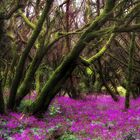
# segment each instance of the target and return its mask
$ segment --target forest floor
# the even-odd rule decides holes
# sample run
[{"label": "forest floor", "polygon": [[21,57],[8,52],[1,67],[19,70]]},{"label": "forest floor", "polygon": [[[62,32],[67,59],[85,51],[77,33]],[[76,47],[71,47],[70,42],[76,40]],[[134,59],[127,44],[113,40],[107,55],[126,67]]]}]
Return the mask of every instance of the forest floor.
[{"label": "forest floor", "polygon": [[[80,100],[74,100],[67,97],[59,97],[55,98],[53,102],[50,106],[49,110],[42,119],[35,118],[34,116],[28,116],[21,113],[15,113],[11,112],[6,116],[0,116],[0,140],[140,140],[140,98],[135,100],[131,99],[131,106],[129,110],[124,110],[124,98],[120,96],[120,101],[117,103],[112,100],[110,96],[105,95],[101,95],[96,98],[95,96],[87,96],[86,99]],[[27,99],[24,101],[29,102],[29,100]]]}]

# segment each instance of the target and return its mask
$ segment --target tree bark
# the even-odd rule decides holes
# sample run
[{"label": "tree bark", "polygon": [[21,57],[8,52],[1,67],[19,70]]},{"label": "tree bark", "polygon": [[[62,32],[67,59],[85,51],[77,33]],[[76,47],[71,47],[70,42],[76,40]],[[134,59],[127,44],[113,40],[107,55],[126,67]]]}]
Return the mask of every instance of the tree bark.
[{"label": "tree bark", "polygon": [[[60,90],[62,86],[68,78],[72,72],[75,67],[76,64],[74,62],[69,69],[69,71],[67,71],[65,75],[63,75],[61,79],[58,82],[57,80],[57,84],[51,84],[51,85],[49,84],[44,87],[41,93],[42,95],[40,96],[39,94],[39,101],[38,99],[34,100],[36,101],[31,104],[33,105],[28,106],[26,109],[26,111],[30,114],[36,114],[34,115],[38,114],[36,115],[40,114],[39,115],[45,112],[48,108],[51,102],[54,98],[56,95]],[[46,99],[44,96],[46,91],[47,94],[48,92]],[[56,82],[52,79],[50,79],[50,83],[51,81],[55,83]],[[56,74],[53,78],[55,78],[53,79],[57,78],[57,76]],[[44,91],[44,95],[42,94]]]},{"label": "tree bark", "polygon": [[100,74],[100,78],[101,78],[103,84],[106,88],[109,93],[114,101],[118,101],[118,98],[117,97],[112,91],[108,85],[106,81],[102,72],[102,69],[101,64],[99,59],[98,60],[99,69],[98,72]]},{"label": "tree bark", "polygon": [[0,79],[0,114],[4,114],[5,112],[5,105],[3,96],[2,85],[2,79]]},{"label": "tree bark", "polygon": [[135,46],[135,33],[132,33],[132,37],[130,46],[129,51],[129,56],[128,69],[128,73],[127,82],[126,89],[125,104],[125,108],[128,109],[130,105],[130,95],[131,91],[132,77],[133,63],[133,57]]},{"label": "tree bark", "polygon": [[50,10],[51,6],[53,2],[53,0],[47,0],[46,3],[46,4],[41,16],[40,17],[38,21],[38,23],[35,29],[32,34],[31,38],[30,38],[24,51],[21,56],[18,64],[16,69],[16,73],[13,80],[10,91],[10,94],[7,107],[9,110],[13,110],[14,109],[16,96],[17,90],[21,79],[21,75],[22,75],[25,63],[29,53],[37,38],[41,30],[46,17],[48,14]]},{"label": "tree bark", "polygon": [[[90,42],[94,38],[96,38],[92,36],[91,38],[89,37],[90,33],[91,33],[100,29],[100,28],[106,21],[109,16],[109,14],[108,14],[113,8],[115,4],[115,0],[108,0],[106,4],[104,12],[92,22],[90,27],[85,31],[79,40],[76,45],[73,49],[64,60],[57,68],[54,72],[53,74],[44,86],[39,96],[29,107],[28,113],[29,112],[34,114],[40,112],[41,108],[42,109],[44,110],[42,112],[48,108],[49,104],[54,97],[57,93],[57,92],[53,92],[55,88],[55,91],[57,91],[61,88],[61,84],[60,84],[63,78],[65,82],[66,79],[68,79],[63,77],[67,77],[67,73],[69,73],[69,69],[72,67],[71,73],[76,66],[76,61],[78,58],[80,54],[85,47],[87,42]],[[75,64],[74,66],[72,65]]]},{"label": "tree bark", "polygon": [[43,43],[40,47],[37,51],[37,52],[27,72],[26,73],[25,77],[23,81],[20,85],[18,89],[15,104],[15,108],[20,105],[21,100],[27,95],[31,87],[31,84],[35,75],[35,73],[39,67],[41,63],[41,62],[45,55],[48,51],[48,50],[52,48],[55,43],[59,40],[59,37],[55,39],[49,44],[46,43],[45,46]]}]

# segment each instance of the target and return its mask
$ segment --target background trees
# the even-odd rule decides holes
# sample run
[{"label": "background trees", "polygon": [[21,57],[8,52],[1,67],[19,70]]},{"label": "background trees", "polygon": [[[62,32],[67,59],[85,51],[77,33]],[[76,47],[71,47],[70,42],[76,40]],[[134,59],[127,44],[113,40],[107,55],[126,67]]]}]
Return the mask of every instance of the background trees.
[{"label": "background trees", "polygon": [[[2,86],[4,89],[4,94],[7,89],[9,93],[9,98],[5,101],[9,110],[16,110],[25,96],[33,89],[36,89],[38,97],[31,105],[27,107],[27,111],[34,114],[46,111],[52,99],[59,93],[64,91],[68,93],[70,97],[77,98],[79,97],[79,93],[86,92],[100,91],[104,88],[112,97],[116,101],[118,100],[117,95],[119,94],[117,90],[118,86],[127,86],[127,90],[132,88],[137,90],[133,91],[133,96],[136,97],[139,89],[139,56],[139,39],[140,23],[139,25],[140,2],[136,0],[132,2],[132,1],[115,0],[99,1],[88,0],[74,1],[68,0],[64,1],[56,0],[38,0],[22,1],[18,0],[16,1],[1,1],[0,18],[0,59],[1,65],[0,69],[2,82]],[[133,55],[129,55],[132,53],[130,49],[132,42],[131,32],[135,32],[135,39],[133,39],[135,45],[135,49]],[[130,77],[133,77],[132,80],[128,77],[127,68],[129,63],[129,67],[132,71]],[[130,89],[127,93],[127,100],[128,102]],[[133,65],[130,64],[130,59],[133,60]],[[129,84],[126,84],[127,79]],[[129,83],[130,79],[132,82]]]}]

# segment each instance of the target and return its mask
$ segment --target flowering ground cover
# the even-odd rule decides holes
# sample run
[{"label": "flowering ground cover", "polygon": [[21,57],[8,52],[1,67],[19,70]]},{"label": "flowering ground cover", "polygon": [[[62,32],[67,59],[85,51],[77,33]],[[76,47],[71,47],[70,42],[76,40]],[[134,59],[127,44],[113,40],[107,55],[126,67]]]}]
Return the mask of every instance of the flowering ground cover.
[{"label": "flowering ground cover", "polygon": [[120,97],[120,101],[117,103],[112,100],[110,96],[105,95],[101,95],[96,98],[93,96],[89,96],[82,100],[74,100],[67,97],[57,97],[50,106],[49,110],[42,119],[35,118],[34,116],[28,116],[21,113],[10,113],[6,116],[0,116],[0,140],[140,140],[140,99],[131,100],[131,106],[129,110],[124,110],[124,98]]}]

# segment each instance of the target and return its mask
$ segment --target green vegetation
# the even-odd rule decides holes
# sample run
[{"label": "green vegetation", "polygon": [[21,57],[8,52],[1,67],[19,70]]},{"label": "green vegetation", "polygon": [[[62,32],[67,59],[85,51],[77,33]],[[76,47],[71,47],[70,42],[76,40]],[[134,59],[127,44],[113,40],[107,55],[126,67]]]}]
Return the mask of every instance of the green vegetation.
[{"label": "green vegetation", "polygon": [[[101,94],[109,94],[114,101],[118,102],[120,96],[125,97],[124,107],[128,109],[132,98],[138,98],[140,94],[140,68],[139,61],[140,57],[139,53],[140,47],[139,42],[140,22],[140,2],[137,0],[132,1],[116,0],[112,0],[94,1],[90,0],[81,2],[77,0],[73,1],[39,0],[22,1],[18,0],[4,1],[0,1],[0,113],[3,114],[12,111],[19,111],[32,115],[44,114],[49,109],[49,105],[57,95],[68,96],[74,99],[84,99],[87,95],[91,94],[96,97]],[[50,111],[53,117],[59,112],[59,108],[51,106]],[[24,101],[30,94],[36,97],[31,101]]]}]

